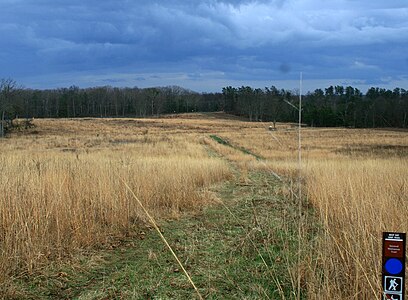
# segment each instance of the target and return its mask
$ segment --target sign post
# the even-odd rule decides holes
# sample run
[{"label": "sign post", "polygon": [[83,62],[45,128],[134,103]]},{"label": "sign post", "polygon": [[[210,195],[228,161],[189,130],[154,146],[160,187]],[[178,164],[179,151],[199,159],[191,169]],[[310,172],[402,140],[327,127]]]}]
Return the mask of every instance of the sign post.
[{"label": "sign post", "polygon": [[383,300],[405,300],[405,263],[406,233],[384,232],[383,235],[383,248],[382,271]]}]

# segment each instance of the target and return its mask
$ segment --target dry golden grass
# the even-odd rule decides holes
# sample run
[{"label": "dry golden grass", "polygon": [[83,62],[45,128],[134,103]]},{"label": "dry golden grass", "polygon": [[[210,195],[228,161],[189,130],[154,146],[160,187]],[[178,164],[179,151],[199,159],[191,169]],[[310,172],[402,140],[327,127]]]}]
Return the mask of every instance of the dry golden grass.
[{"label": "dry golden grass", "polygon": [[[156,217],[176,217],[184,211],[198,210],[210,200],[204,188],[231,176],[226,162],[216,158],[210,158],[204,146],[199,143],[198,133],[181,135],[173,133],[184,129],[170,120],[165,123],[159,120],[96,120],[35,120],[36,130],[30,135],[16,134],[1,141],[0,166],[0,262],[1,280],[24,271],[29,272],[48,260],[67,255],[79,248],[90,247],[109,242],[112,238],[126,235],[133,227],[146,219],[140,208],[125,187],[123,181],[127,183],[143,202],[145,207]],[[167,129],[162,132],[163,125]]]},{"label": "dry golden grass", "polygon": [[[308,129],[302,129],[302,165],[301,174],[307,199],[315,208],[323,228],[308,253],[303,266],[298,266],[302,270],[306,269],[303,280],[310,299],[377,299],[381,290],[381,240],[383,231],[391,231],[408,232],[408,226],[408,146],[408,131],[353,129]],[[295,179],[299,176],[297,142],[297,132],[292,129],[283,129],[268,133],[264,127],[249,128],[244,131],[221,135],[232,143],[253,151],[264,157],[266,161],[244,158],[238,161],[248,169],[271,171]],[[305,249],[308,242],[306,233],[303,234]]]},{"label": "dry golden grass", "polygon": [[320,268],[321,278],[312,273],[308,282],[310,295],[317,299],[319,295],[324,294],[329,298],[342,299],[351,297],[355,299],[376,299],[381,288],[380,276],[381,272],[381,240],[383,231],[407,232],[408,226],[408,221],[406,217],[408,212],[408,181],[408,161],[399,158],[389,159],[341,159],[316,162],[309,166],[307,185],[309,198],[313,205],[319,209],[320,219],[324,226],[324,230],[316,245],[316,262]]},{"label": "dry golden grass", "polygon": [[[136,224],[145,218],[122,184],[120,177],[126,181],[156,217],[177,217],[182,210],[200,208],[207,200],[203,191],[208,186],[231,176],[228,165],[220,159],[208,157],[208,147],[239,167],[244,182],[248,170],[272,171],[285,178],[296,179],[298,175],[297,131],[289,124],[279,124],[277,131],[268,131],[267,123],[251,123],[215,114],[191,114],[159,119],[121,119],[35,120],[36,127],[31,135],[18,134],[0,142],[0,184],[1,274],[12,275],[18,270],[29,270],[50,258],[63,255],[78,248],[104,243],[113,236],[126,234]],[[312,242],[304,236],[305,258],[300,267],[303,283],[309,299],[377,299],[380,291],[381,231],[408,231],[408,196],[408,133],[403,131],[356,129],[320,129],[304,128],[302,132],[302,179],[306,200],[313,205],[320,222],[320,229]],[[233,146],[222,145],[210,138],[210,134],[215,134]],[[260,161],[254,156],[243,153],[242,149],[246,149],[264,158]]]}]

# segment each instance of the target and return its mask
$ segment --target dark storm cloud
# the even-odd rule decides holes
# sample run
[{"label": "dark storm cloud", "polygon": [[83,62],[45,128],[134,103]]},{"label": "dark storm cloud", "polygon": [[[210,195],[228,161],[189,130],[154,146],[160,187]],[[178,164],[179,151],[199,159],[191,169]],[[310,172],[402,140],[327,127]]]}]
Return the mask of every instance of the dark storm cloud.
[{"label": "dark storm cloud", "polygon": [[408,45],[408,8],[404,1],[395,0],[391,2],[338,0],[324,2],[315,0],[235,1],[205,0],[185,1],[178,0],[162,1],[79,1],[45,0],[33,1],[3,0],[0,12],[0,77],[12,77],[29,85],[44,86],[80,84],[85,85],[107,84],[118,85],[148,84],[155,85],[177,84],[190,87],[200,81],[202,86],[201,90],[212,89],[217,81],[219,86],[229,83],[257,82],[261,85],[271,81],[296,79],[300,70],[311,80],[353,80],[357,82],[384,82],[381,78],[391,79],[387,83],[403,82],[406,66],[405,50]]}]

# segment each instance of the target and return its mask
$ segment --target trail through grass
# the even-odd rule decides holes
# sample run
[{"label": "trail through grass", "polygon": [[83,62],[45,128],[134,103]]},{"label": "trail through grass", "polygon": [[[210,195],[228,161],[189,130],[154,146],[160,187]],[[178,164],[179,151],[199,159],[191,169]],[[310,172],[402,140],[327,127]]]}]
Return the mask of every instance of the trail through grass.
[{"label": "trail through grass", "polygon": [[[273,299],[292,298],[292,284],[289,274],[291,261],[296,262],[296,223],[291,221],[295,214],[295,206],[280,195],[281,184],[267,173],[249,173],[246,184],[233,180],[215,189],[220,199],[220,203],[207,208],[200,213],[184,217],[179,220],[163,221],[159,226],[192,277],[199,290],[206,299]],[[75,264],[62,266],[56,265],[34,276],[28,282],[24,278],[16,282],[14,298],[41,299],[193,299],[197,297],[194,290],[155,231],[148,226],[110,250],[102,250],[77,260]]]},{"label": "trail through grass", "polygon": [[[0,141],[0,206],[1,218],[0,231],[0,298],[28,299],[191,299],[196,294],[155,232],[144,225],[147,220],[115,174],[120,174],[159,221],[161,228],[192,276],[202,294],[209,299],[294,299],[299,278],[304,299],[374,299],[381,286],[381,231],[407,231],[407,154],[408,136],[405,131],[329,128],[306,128],[302,131],[303,157],[302,173],[304,198],[301,217],[296,202],[296,189],[290,181],[299,176],[297,133],[287,124],[280,124],[277,131],[269,132],[267,123],[239,121],[232,116],[195,114],[152,119],[36,119],[36,130],[28,134],[16,133]],[[221,200],[215,205],[209,187],[226,180],[232,180],[211,190]],[[312,205],[315,212],[314,218],[309,212]],[[230,170],[232,164],[235,175],[233,179]]]},{"label": "trail through grass", "polygon": [[258,160],[263,160],[264,158],[252,152],[247,149],[246,148],[231,144],[230,142],[219,136],[215,135],[210,135],[210,138],[222,145],[227,146],[240,151],[245,154],[250,155],[254,157]]}]

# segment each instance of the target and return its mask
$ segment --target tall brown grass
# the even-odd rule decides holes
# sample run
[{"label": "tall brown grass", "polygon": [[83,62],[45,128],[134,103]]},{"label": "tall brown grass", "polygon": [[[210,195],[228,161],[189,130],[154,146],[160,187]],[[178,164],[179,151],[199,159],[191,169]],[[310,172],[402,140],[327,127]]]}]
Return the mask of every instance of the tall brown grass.
[{"label": "tall brown grass", "polygon": [[[303,141],[303,162],[301,171],[302,181],[305,187],[307,200],[315,209],[320,225],[313,241],[306,231],[299,238],[304,242],[303,261],[296,276],[301,276],[308,299],[379,299],[381,290],[381,240],[383,231],[408,231],[408,154],[408,135],[405,131],[333,129],[304,129],[302,133]],[[271,133],[262,128],[250,128],[246,132],[232,133],[225,135],[231,142],[256,152],[267,159],[263,161],[242,159],[241,163],[247,168],[255,170],[273,171],[284,176],[288,179],[297,180],[299,174],[297,158],[297,131],[284,129]],[[300,225],[309,228],[309,224],[304,223]]]},{"label": "tall brown grass", "polygon": [[383,231],[407,232],[408,226],[408,221],[406,217],[408,213],[408,161],[403,159],[342,159],[317,162],[311,166],[307,184],[309,199],[318,210],[324,229],[316,244],[315,260],[319,273],[312,273],[308,281],[310,298],[318,299],[322,295],[332,299],[343,299],[352,297],[354,299],[374,299],[379,298],[381,287],[380,277],[381,271],[381,239]]},{"label": "tall brown grass", "polygon": [[[297,131],[288,124],[279,124],[277,131],[269,132],[267,123],[252,123],[211,115],[186,115],[163,119],[132,120],[128,119],[36,120],[36,135],[17,135],[0,142],[0,242],[1,246],[0,265],[3,277],[25,270],[31,270],[43,262],[72,252],[81,247],[89,247],[108,242],[114,236],[126,234],[145,217],[121,183],[122,177],[155,216],[177,217],[182,211],[202,207],[208,200],[204,192],[207,186],[231,176],[228,165],[207,151],[218,153],[238,167],[243,176],[252,170],[272,171],[291,183],[298,179]],[[309,232],[301,231],[303,245],[301,265],[293,276],[301,276],[302,286],[310,299],[378,299],[380,294],[381,231],[408,231],[408,197],[408,133],[403,131],[357,129],[307,129],[302,130],[303,160],[301,172],[306,201],[313,206],[318,224],[304,224],[308,228],[315,227],[312,240]],[[231,143],[235,148],[222,145],[208,137],[215,134]],[[243,147],[265,159],[261,160],[238,149]],[[308,220],[301,217],[302,222],[316,222],[316,218]],[[294,193],[288,189],[287,194],[295,200]]]},{"label": "tall brown grass", "polygon": [[[114,238],[124,236],[142,222],[146,222],[146,217],[122,182],[125,181],[155,217],[177,218],[184,211],[200,210],[210,199],[204,190],[210,185],[230,177],[230,172],[226,163],[216,158],[210,158],[204,147],[197,142],[195,137],[164,135],[158,130],[156,134],[147,134],[138,130],[118,131],[116,134],[114,126],[103,132],[104,138],[91,134],[89,126],[81,129],[78,122],[78,130],[74,133],[70,133],[67,125],[76,121],[38,120],[36,129],[41,133],[31,136],[14,136],[1,141],[0,172],[0,279],[5,280],[10,276],[32,271],[45,262],[66,256],[81,248],[93,247],[108,243]],[[60,127],[60,136],[56,130],[47,135],[47,127],[51,125]]]}]

